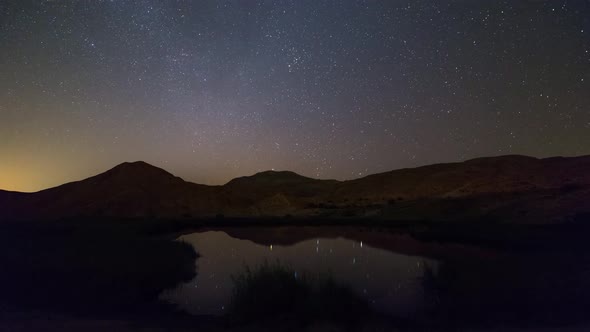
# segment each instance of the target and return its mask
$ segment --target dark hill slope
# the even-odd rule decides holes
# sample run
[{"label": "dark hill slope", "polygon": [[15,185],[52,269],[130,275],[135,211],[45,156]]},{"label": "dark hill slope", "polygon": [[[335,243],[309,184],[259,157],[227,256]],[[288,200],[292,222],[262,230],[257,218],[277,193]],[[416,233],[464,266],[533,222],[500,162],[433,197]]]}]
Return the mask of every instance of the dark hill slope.
[{"label": "dark hill slope", "polygon": [[19,193],[0,191],[0,220],[19,219],[56,219],[82,217],[101,218],[163,218],[167,219],[206,218],[222,214],[229,217],[293,216],[314,217],[367,217],[389,219],[429,219],[434,220],[491,219],[514,222],[541,223],[571,221],[590,214],[590,156],[570,158],[555,158],[539,159],[522,156],[502,156],[475,159],[459,163],[440,164],[381,173],[349,181],[317,180],[286,171],[281,172],[269,171],[235,179],[222,186],[207,186],[187,182],[161,169],[142,162],[124,163],[106,172],[87,179],[34,193]]},{"label": "dark hill slope", "polygon": [[410,169],[405,169],[378,174],[343,183],[332,197],[347,202],[358,202],[355,204],[381,204],[388,207],[379,211],[380,215],[386,218],[405,219],[455,219],[489,217],[494,219],[523,222],[542,222],[570,220],[590,211],[589,197],[590,187],[590,157],[536,159],[523,156],[500,156],[502,157],[480,158],[460,163],[439,164]]},{"label": "dark hill slope", "polygon": [[480,158],[460,163],[439,164],[409,169],[403,169],[372,175],[359,179],[345,182],[338,190],[338,194],[355,197],[365,197],[373,199],[382,198],[386,199],[399,198],[408,199],[446,197],[460,197],[494,193],[520,192],[537,190],[556,189],[575,186],[586,186],[590,184],[590,157],[537,159],[523,156],[500,156],[502,157]]},{"label": "dark hill slope", "polygon": [[55,219],[77,217],[96,217],[145,218],[149,217],[170,218],[175,218],[179,216],[195,214],[206,215],[215,202],[212,198],[212,187],[189,183],[161,169],[142,162],[121,164],[103,173],[84,180],[65,184],[61,186],[22,196],[11,209],[12,213],[28,219]]},{"label": "dark hill slope", "polygon": [[334,191],[339,182],[332,180],[319,180],[305,177],[289,171],[266,171],[249,176],[233,179],[223,187],[224,197],[231,197],[233,204],[226,205],[226,207],[234,206],[226,211],[230,215],[235,215],[235,207],[240,207],[243,214],[255,216],[283,216],[288,214],[301,215],[310,213],[305,208],[318,197]]}]

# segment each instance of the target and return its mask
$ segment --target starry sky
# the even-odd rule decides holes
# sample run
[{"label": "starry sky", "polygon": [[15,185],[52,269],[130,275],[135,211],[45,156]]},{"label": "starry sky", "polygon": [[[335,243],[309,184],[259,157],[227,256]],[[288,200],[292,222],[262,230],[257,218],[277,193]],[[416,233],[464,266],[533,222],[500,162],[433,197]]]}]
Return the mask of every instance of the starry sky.
[{"label": "starry sky", "polygon": [[313,0],[223,1],[21,0],[0,2],[0,189],[34,191],[94,175],[125,161],[143,160],[191,181],[208,184],[223,184],[232,178],[270,169],[291,170],[310,177],[348,179],[398,168],[502,154],[524,154],[540,157],[590,154],[590,0],[435,1],[431,0],[394,1],[323,1]]}]

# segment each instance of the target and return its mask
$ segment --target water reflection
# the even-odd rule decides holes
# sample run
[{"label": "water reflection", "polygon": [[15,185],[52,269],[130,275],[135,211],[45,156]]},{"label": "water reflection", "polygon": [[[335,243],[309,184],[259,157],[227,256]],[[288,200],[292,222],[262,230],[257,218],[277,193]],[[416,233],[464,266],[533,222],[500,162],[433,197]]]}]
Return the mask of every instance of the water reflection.
[{"label": "water reflection", "polygon": [[[321,237],[287,243],[280,236],[276,238],[281,244],[263,242],[236,238],[223,231],[206,231],[182,236],[181,240],[192,244],[201,255],[197,262],[198,275],[195,279],[163,294],[164,299],[177,305],[182,309],[194,314],[210,314],[217,315],[225,313],[230,300],[233,285],[231,276],[239,274],[247,266],[254,267],[262,265],[265,261],[270,262],[280,261],[280,264],[290,267],[296,275],[322,276],[329,275],[338,283],[350,288],[377,310],[398,316],[411,315],[423,307],[425,296],[421,279],[427,269],[436,270],[439,264],[434,260],[418,256],[404,255],[373,247],[362,241],[340,238]],[[272,241],[274,237],[268,236],[264,241]]]}]

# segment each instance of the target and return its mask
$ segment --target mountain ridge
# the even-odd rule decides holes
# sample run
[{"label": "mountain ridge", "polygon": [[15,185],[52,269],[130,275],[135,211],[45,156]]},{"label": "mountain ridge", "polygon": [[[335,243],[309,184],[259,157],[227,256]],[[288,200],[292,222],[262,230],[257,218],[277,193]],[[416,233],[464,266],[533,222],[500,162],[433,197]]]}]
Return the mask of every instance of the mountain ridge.
[{"label": "mountain ridge", "polygon": [[547,223],[568,221],[590,212],[584,203],[590,196],[590,156],[537,158],[518,155],[510,155],[470,159],[462,162],[436,164],[390,171],[345,181],[313,179],[290,171],[266,171],[233,179],[224,185],[212,186],[188,182],[160,168],[141,161],[122,163],[104,172],[88,178],[32,193],[11,192],[0,190],[0,220],[94,218],[149,218],[172,219],[205,218],[222,215],[230,217],[274,217],[290,215],[309,218],[325,218],[342,217],[357,218],[458,220],[488,217],[510,221]]}]

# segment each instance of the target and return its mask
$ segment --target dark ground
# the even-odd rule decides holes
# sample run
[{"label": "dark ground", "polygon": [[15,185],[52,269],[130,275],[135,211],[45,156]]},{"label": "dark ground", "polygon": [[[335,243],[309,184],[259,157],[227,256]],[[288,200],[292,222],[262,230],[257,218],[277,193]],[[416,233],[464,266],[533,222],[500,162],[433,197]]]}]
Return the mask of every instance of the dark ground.
[{"label": "dark ground", "polygon": [[[586,240],[590,230],[588,223],[580,222],[563,225],[527,226],[481,223],[390,222],[367,220],[360,225],[358,220],[298,220],[293,218],[248,220],[217,218],[213,220],[172,222],[159,220],[65,221],[54,223],[6,223],[0,226],[0,263],[2,270],[0,277],[0,327],[10,330],[154,330],[233,330],[272,329],[279,324],[287,330],[291,322],[272,319],[249,320],[245,327],[230,324],[225,319],[188,316],[157,300],[161,291],[194,277],[197,254],[191,246],[174,240],[179,234],[209,226],[256,227],[274,225],[319,225],[338,227],[360,227],[385,232],[410,234],[421,241],[462,244],[510,252],[509,259],[473,261],[446,260],[437,275],[426,276],[425,280],[433,305],[430,314],[416,322],[399,321],[373,316],[363,329],[370,330],[390,330],[395,326],[405,330],[481,330],[506,325],[526,330],[575,328],[589,325],[586,308],[590,308],[590,246]],[[341,324],[309,322],[305,329],[339,330]]]}]

